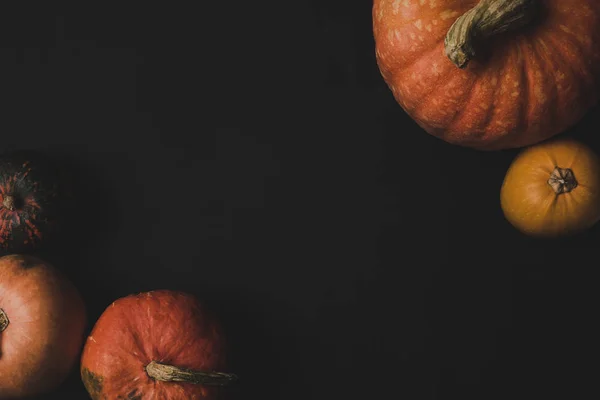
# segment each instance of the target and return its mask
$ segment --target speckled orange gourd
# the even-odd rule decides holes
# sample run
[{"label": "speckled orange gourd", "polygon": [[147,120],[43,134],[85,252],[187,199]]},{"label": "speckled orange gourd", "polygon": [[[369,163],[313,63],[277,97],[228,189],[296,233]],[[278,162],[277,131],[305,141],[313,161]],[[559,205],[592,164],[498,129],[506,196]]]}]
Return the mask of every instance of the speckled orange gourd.
[{"label": "speckled orange gourd", "polygon": [[600,82],[600,0],[374,0],[373,21],[377,61],[382,75],[402,108],[427,132],[450,143],[482,150],[494,150],[531,145],[561,132],[575,124],[597,101]]},{"label": "speckled orange gourd", "polygon": [[120,298],[109,306],[99,318],[85,344],[81,362],[81,374],[83,382],[92,399],[97,400],[129,399],[140,400],[150,399],[181,400],[214,400],[218,398],[219,386],[227,385],[236,379],[235,375],[224,373],[225,361],[224,339],[218,323],[194,296],[176,291],[158,290]]}]

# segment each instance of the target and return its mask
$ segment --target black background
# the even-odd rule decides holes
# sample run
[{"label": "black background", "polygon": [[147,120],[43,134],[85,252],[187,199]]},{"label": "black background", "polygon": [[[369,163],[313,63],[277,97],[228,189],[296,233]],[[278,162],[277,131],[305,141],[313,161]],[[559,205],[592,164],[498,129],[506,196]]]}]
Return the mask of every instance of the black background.
[{"label": "black background", "polygon": [[[230,1],[135,7],[46,10],[4,16],[0,29],[0,150],[35,149],[72,164],[79,203],[72,212],[83,223],[43,256],[70,275],[85,297],[91,325],[113,299],[135,292],[161,288],[190,291],[206,301],[224,322],[231,345],[231,370],[241,376],[241,382],[229,391],[233,399],[289,400],[300,399],[364,399],[537,398],[567,394],[572,398],[597,388],[597,344],[597,260],[600,226],[574,238],[557,241],[533,240],[520,235],[504,220],[499,204],[499,186],[516,150],[488,153],[451,146],[427,135],[398,107],[376,68],[371,30],[371,1],[315,0],[277,3]],[[593,112],[565,135],[576,136],[594,147],[599,123]],[[86,394],[76,370],[58,392],[41,398],[84,399]]]}]

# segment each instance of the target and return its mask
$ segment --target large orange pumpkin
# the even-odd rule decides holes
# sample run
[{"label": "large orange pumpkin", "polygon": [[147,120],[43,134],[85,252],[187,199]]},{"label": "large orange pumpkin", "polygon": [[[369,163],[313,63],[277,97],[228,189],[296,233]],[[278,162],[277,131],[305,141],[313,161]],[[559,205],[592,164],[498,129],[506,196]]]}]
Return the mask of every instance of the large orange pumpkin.
[{"label": "large orange pumpkin", "polygon": [[522,232],[533,236],[554,237],[576,233],[593,226],[600,218],[600,161],[597,156],[588,146],[570,139],[548,141],[526,148],[518,155],[509,168],[501,189],[501,206],[508,221]]},{"label": "large orange pumpkin", "polygon": [[83,382],[93,400],[132,399],[191,400],[216,400],[219,393],[217,386],[226,385],[236,379],[235,375],[223,373],[225,366],[225,348],[223,334],[217,321],[194,296],[176,291],[158,290],[124,297],[111,304],[104,312],[96,323],[85,345],[81,362],[81,374]]},{"label": "large orange pumpkin", "polygon": [[60,272],[47,263],[35,257],[18,255],[10,255],[0,258],[0,399],[14,399],[49,392],[64,381],[77,362],[83,344],[86,321],[85,306],[79,293],[72,283]]},{"label": "large orange pumpkin", "polygon": [[575,124],[597,102],[600,83],[600,0],[374,0],[373,20],[377,62],[383,77],[400,105],[427,132],[450,143],[483,150],[494,150],[531,145],[555,135]]}]

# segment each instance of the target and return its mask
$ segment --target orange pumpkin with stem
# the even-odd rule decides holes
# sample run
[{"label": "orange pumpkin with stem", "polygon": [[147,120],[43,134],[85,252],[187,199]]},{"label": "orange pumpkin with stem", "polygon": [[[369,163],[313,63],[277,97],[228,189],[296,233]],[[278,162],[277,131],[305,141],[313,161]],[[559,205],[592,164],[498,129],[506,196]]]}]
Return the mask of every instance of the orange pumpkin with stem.
[{"label": "orange pumpkin with stem", "polygon": [[127,296],[113,302],[100,316],[86,342],[81,359],[81,374],[83,382],[91,398],[95,400],[130,399],[199,400],[216,400],[222,394],[218,389],[237,380],[236,376],[222,371],[225,366],[225,342],[220,324],[194,296],[186,293],[169,290],[157,290]]},{"label": "orange pumpkin with stem", "polygon": [[501,189],[501,206],[508,221],[519,230],[532,236],[555,237],[580,232],[594,225],[600,218],[600,160],[590,147],[571,139],[562,139],[544,142],[523,150],[516,158],[509,168]]},{"label": "orange pumpkin with stem", "polygon": [[400,105],[427,132],[448,142],[482,150],[492,150],[521,147],[537,143],[563,131],[577,122],[597,102],[600,85],[600,0],[374,0],[373,23],[377,62],[383,77]]}]

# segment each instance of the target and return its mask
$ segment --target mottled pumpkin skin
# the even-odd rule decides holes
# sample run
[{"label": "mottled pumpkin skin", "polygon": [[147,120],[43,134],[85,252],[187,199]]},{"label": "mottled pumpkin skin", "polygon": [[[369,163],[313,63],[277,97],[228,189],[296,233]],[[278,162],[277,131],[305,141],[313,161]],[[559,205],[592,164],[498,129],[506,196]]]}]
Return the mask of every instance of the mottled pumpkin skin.
[{"label": "mottled pumpkin skin", "polygon": [[[600,161],[596,154],[587,146],[575,140],[562,139],[547,141],[525,149],[515,158],[506,175],[501,190],[501,207],[508,221],[519,230],[528,235],[542,237],[555,237],[571,235],[589,228],[600,220]],[[556,194],[547,181],[556,167],[572,170],[578,185],[571,191],[567,193]]]},{"label": "mottled pumpkin skin", "polygon": [[527,146],[551,137],[574,125],[597,101],[600,82],[600,2],[596,0],[540,0],[542,13],[532,25],[519,31],[506,33],[488,40],[465,69],[458,69],[447,57],[443,46],[446,33],[457,18],[478,4],[478,0],[374,0],[373,19],[377,62],[383,77],[404,110],[427,132],[450,143],[482,150],[495,150]]},{"label": "mottled pumpkin skin", "polygon": [[155,381],[146,374],[145,367],[152,361],[195,370],[224,372],[225,363],[224,342],[219,324],[192,295],[174,291],[158,290],[120,298],[108,307],[98,320],[86,342],[81,361],[81,374],[83,382],[93,400],[133,399],[140,400],[152,399],[171,400],[213,400],[218,398],[219,388],[188,383]]},{"label": "mottled pumpkin skin", "polygon": [[63,382],[76,365],[80,355],[85,337],[86,315],[84,303],[77,289],[63,274],[49,264],[35,257],[20,255],[9,255],[0,258],[0,308],[5,314],[9,322],[5,329],[0,332],[0,399],[13,399],[50,392]]},{"label": "mottled pumpkin skin", "polygon": [[[59,216],[58,202],[59,198],[59,184],[56,173],[49,163],[38,155],[25,152],[0,156],[0,253],[6,254],[27,252],[43,243],[47,236],[52,234],[56,230]],[[14,206],[12,210],[2,204],[8,195],[15,199]]]}]

